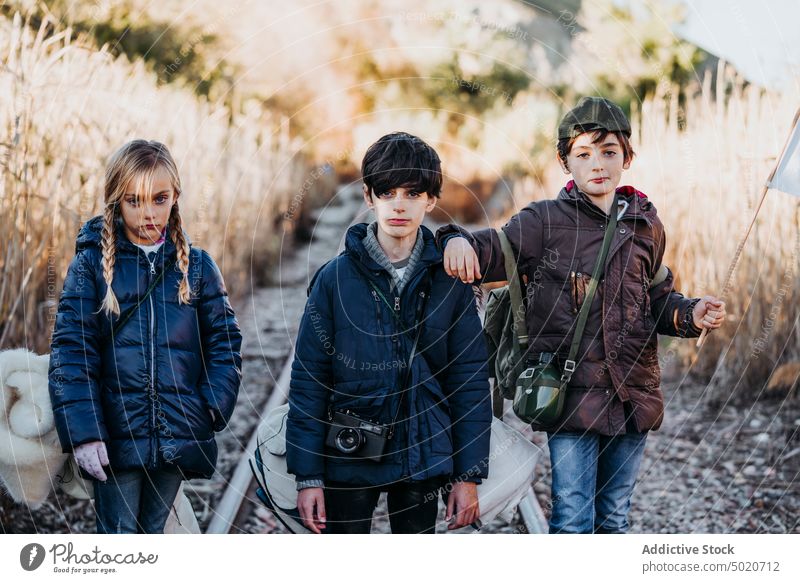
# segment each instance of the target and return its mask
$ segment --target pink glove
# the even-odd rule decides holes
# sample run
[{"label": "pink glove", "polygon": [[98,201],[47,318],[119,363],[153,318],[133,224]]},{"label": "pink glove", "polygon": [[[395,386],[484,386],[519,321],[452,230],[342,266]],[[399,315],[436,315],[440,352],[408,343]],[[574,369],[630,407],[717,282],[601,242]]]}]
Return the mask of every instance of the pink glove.
[{"label": "pink glove", "polygon": [[104,441],[95,441],[82,444],[76,447],[73,452],[78,465],[85,471],[97,479],[104,482],[107,480],[106,474],[101,467],[109,464],[106,447]]}]

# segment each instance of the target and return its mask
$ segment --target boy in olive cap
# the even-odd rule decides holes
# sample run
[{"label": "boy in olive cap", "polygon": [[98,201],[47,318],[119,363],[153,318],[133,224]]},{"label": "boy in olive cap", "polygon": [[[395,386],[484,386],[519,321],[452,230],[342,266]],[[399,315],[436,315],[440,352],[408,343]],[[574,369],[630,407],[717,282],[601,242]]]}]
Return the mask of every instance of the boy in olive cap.
[{"label": "boy in olive cap", "polygon": [[[629,169],[634,153],[630,143],[631,125],[620,107],[606,99],[587,97],[565,115],[558,127],[557,158],[563,170],[572,177],[555,199],[530,203],[502,227],[511,244],[525,296],[529,348],[525,354],[528,366],[536,365],[542,353],[552,355],[562,371],[593,271],[612,213],[617,213],[617,223],[579,345],[576,367],[568,383],[563,414],[552,426],[533,425],[533,429],[547,431],[552,470],[552,511],[550,533],[622,533],[628,530],[627,514],[648,431],[658,429],[664,416],[657,348],[657,333],[687,338],[721,326],[725,313],[724,303],[713,296],[689,299],[673,289],[673,275],[662,263],[666,238],[655,208],[643,193],[630,186],[618,187],[623,170]],[[469,233],[453,224],[439,229],[436,239],[443,248],[446,273],[465,282],[487,283],[507,280],[499,236],[493,228]]]}]

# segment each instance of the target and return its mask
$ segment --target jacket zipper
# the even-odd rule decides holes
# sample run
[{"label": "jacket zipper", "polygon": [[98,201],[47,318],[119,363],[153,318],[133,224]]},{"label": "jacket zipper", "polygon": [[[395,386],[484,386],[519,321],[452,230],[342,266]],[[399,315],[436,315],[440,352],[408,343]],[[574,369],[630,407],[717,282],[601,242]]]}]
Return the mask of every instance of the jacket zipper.
[{"label": "jacket zipper", "polygon": [[[400,356],[400,343],[399,338],[402,333],[401,302],[401,295],[395,295],[393,308],[394,310],[394,321],[395,333],[398,338],[398,342],[393,344],[393,357],[396,363]],[[410,474],[411,470],[409,456],[410,448],[408,443],[409,435],[408,430],[406,433],[406,444],[403,450],[402,462],[404,467],[404,472]],[[407,372],[409,383],[408,391],[410,391],[410,386],[413,381],[413,368],[409,368]],[[403,290],[411,289],[411,280],[409,280]],[[408,405],[411,399],[408,394],[403,402]],[[406,362],[406,366],[411,367],[411,363]],[[403,411],[400,411],[400,415],[403,416]]]},{"label": "jacket zipper", "polygon": [[[149,396],[151,404],[151,425],[152,429],[151,438],[151,456],[152,468],[155,469],[157,464],[156,446],[157,436],[155,396],[154,367],[154,328],[155,324],[154,307],[151,293],[148,299],[150,310],[149,318],[150,338],[150,355]],[[150,272],[151,280],[155,273],[155,254],[152,261],[146,257],[150,266]]]},{"label": "jacket zipper", "polygon": [[[156,409],[155,402],[156,394],[154,378],[154,323],[155,325],[154,309],[152,297],[149,298],[150,308],[150,328],[151,350],[151,372],[150,376],[151,404],[151,411],[153,427],[154,445],[157,440]],[[152,447],[152,457],[153,467],[156,468],[156,448]]]},{"label": "jacket zipper", "polygon": [[[407,429],[406,434],[406,442],[402,456],[403,470],[406,474],[410,475],[418,471],[412,471],[410,459],[411,444],[410,443],[410,433]],[[396,318],[394,318],[398,336],[402,334],[401,325],[401,294],[394,297],[394,307]],[[424,268],[415,273],[413,277],[408,280],[402,291],[410,294],[412,289],[417,289],[416,286],[412,286],[412,282],[418,286],[419,282],[419,273],[424,273]],[[406,388],[410,392],[413,381],[413,367],[411,362],[406,362],[406,366],[409,366],[408,375],[409,386]],[[405,405],[410,413],[411,401],[411,396],[409,393],[404,400]],[[395,359],[400,357],[400,347],[398,342],[394,349]],[[412,300],[409,305],[414,306],[418,305]],[[415,311],[413,323],[416,323],[416,313]],[[410,419],[406,418],[407,428]],[[420,296],[425,293],[420,291]]]},{"label": "jacket zipper", "polygon": [[[400,310],[400,296],[394,296],[394,313],[393,322],[398,341],[397,343],[393,343],[393,357],[396,363],[401,355],[400,346],[400,336],[402,333]],[[406,419],[406,431],[405,436],[406,442],[403,447],[402,464],[404,474],[411,474],[409,454],[410,450],[409,443],[408,419]],[[412,370],[410,369],[404,373],[406,374],[410,384],[412,380]],[[404,412],[399,410],[398,421],[403,418]],[[410,400],[410,395],[402,400],[407,404]],[[409,367],[411,363],[406,361],[405,365]],[[401,370],[401,374],[404,372],[400,369],[395,370]],[[406,390],[410,390],[409,386]]]},{"label": "jacket zipper", "polygon": [[[401,296],[394,296],[394,303],[393,307],[396,318],[392,318],[395,330],[395,334],[399,337],[402,332],[398,319],[400,315],[401,307]],[[401,457],[404,473],[410,473],[409,448],[405,446],[401,453]],[[412,283],[416,281],[418,273],[414,273],[405,286],[403,292],[414,287]],[[380,326],[380,316],[381,312],[380,299],[373,288],[372,293],[373,297],[377,303],[379,322]],[[393,350],[395,361],[400,357],[399,341],[394,343]],[[424,272],[422,268],[419,272]],[[408,433],[406,437],[408,440]]]}]

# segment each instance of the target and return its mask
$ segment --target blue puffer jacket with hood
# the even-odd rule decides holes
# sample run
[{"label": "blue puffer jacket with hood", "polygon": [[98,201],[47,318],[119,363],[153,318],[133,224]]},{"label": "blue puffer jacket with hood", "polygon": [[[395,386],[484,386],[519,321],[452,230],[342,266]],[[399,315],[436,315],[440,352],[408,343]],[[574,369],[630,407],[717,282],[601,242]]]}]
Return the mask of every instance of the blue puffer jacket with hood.
[{"label": "blue puffer jacket with hood", "polygon": [[[367,224],[352,225],[347,234],[345,251],[321,269],[310,286],[310,294],[300,326],[291,376],[287,430],[287,466],[300,482],[321,480],[361,486],[384,486],[400,480],[450,479],[480,482],[488,473],[489,436],[492,416],[487,367],[487,352],[472,287],[446,275],[442,266],[442,257],[428,228],[420,228],[425,244],[417,263],[397,298],[391,289],[387,272],[369,255],[363,243]],[[390,423],[398,407],[402,375],[414,335],[403,331],[412,329],[421,292],[425,289],[426,273],[431,275],[429,299],[423,315],[418,357],[413,362],[411,378],[393,438],[389,441],[385,457],[379,462],[343,455],[325,446],[328,409],[349,410],[360,417],[384,424]],[[370,287],[367,278],[378,286],[389,305]],[[398,324],[394,311],[404,324]]]},{"label": "blue puffer jacket with hood", "polygon": [[[99,309],[106,290],[101,267],[102,216],[97,216],[85,223],[77,236],[76,254],[69,267],[58,307],[51,348],[49,386],[58,434],[65,454],[84,443],[101,440],[106,443],[111,469],[175,467],[188,479],[212,477],[218,454],[213,432],[223,430],[233,413],[241,380],[241,335],[220,271],[207,252],[191,246],[189,276],[193,296],[190,305],[178,304],[178,289],[182,274],[174,265],[113,339],[110,332],[118,317],[109,319]],[[129,242],[119,221],[117,227],[113,288],[123,314],[138,302],[153,280],[176,255],[176,249],[167,231],[164,244],[149,258],[143,250]]]}]

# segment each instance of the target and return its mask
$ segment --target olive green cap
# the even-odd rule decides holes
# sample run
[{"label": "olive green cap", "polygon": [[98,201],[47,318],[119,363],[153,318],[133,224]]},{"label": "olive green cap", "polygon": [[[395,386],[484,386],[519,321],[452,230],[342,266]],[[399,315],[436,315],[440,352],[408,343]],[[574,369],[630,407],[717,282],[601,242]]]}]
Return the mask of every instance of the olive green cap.
[{"label": "olive green cap", "polygon": [[586,132],[602,129],[613,132],[621,130],[627,137],[631,137],[631,127],[629,121],[620,107],[616,104],[606,99],[597,97],[583,97],[574,108],[565,114],[558,126],[558,139],[569,139]]}]

